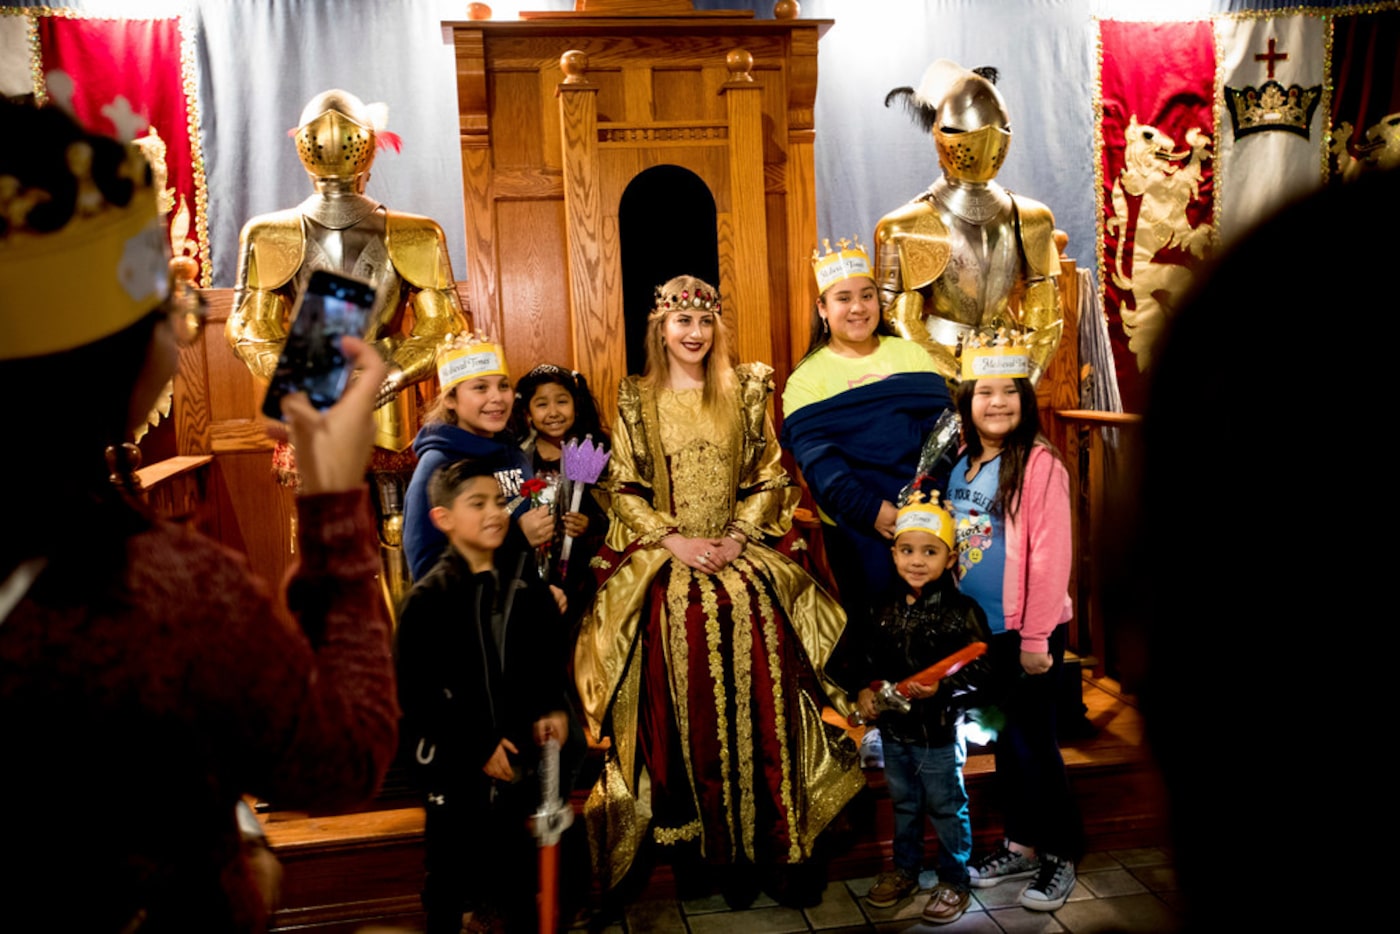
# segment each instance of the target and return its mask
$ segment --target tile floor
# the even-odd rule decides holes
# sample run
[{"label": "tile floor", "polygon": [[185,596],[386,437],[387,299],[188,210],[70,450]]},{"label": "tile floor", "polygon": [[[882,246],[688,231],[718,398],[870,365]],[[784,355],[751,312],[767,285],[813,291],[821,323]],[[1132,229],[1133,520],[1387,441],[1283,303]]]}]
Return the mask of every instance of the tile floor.
[{"label": "tile floor", "polygon": [[729,911],[720,895],[688,901],[665,900],[639,901],[628,906],[623,921],[605,929],[606,934],[782,934],[786,932],[907,932],[925,934],[936,931],[1020,934],[1031,932],[1172,932],[1178,925],[1176,882],[1169,855],[1160,848],[1090,852],[1078,866],[1078,884],[1064,907],[1052,913],[1031,912],[1018,906],[1019,882],[986,889],[974,889],[971,906],[963,917],[951,925],[934,926],[921,923],[920,917],[928,888],[936,880],[930,872],[923,875],[924,890],[888,909],[867,907],[862,897],[873,882],[873,877],[830,881],[821,904],[806,911],[782,907],[763,894],[748,911]]}]

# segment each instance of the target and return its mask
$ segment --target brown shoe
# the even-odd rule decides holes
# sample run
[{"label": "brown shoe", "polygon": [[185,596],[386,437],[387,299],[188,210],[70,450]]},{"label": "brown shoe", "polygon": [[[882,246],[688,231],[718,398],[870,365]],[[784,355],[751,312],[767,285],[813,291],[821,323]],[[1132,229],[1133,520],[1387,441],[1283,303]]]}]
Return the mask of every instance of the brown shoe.
[{"label": "brown shoe", "polygon": [[938,883],[932,891],[922,913],[922,919],[931,924],[947,924],[958,920],[966,911],[970,902],[969,890],[958,888],[946,883]]},{"label": "brown shoe", "polygon": [[881,908],[891,907],[915,891],[918,879],[898,870],[880,873],[866,896],[867,903],[872,907]]}]

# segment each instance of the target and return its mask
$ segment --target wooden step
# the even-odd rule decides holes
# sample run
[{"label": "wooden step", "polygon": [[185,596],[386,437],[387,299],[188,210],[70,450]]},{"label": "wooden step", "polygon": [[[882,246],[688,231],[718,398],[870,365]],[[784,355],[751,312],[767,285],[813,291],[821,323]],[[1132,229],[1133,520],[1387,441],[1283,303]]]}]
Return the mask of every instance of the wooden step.
[{"label": "wooden step", "polygon": [[[319,817],[277,811],[262,816],[270,841],[285,869],[283,906],[274,917],[273,930],[350,934],[371,923],[421,930],[423,921],[419,896],[423,873],[423,810],[383,801],[378,809],[352,814]],[[1141,717],[1132,700],[1111,681],[1086,679],[1082,683],[1082,713],[1093,735],[1062,742],[1063,755],[1080,808],[1088,847],[1092,850],[1161,846],[1166,842],[1164,794],[1144,746]],[[888,861],[894,824],[882,772],[866,771],[868,789],[848,809],[828,872],[832,878],[851,878],[878,873]],[[994,784],[994,761],[989,749],[971,748],[965,770],[977,853],[995,844],[1002,835]],[[666,866],[654,870],[641,897],[662,898],[674,895],[675,882]],[[576,811],[581,810],[587,792],[579,791],[572,797]]]}]

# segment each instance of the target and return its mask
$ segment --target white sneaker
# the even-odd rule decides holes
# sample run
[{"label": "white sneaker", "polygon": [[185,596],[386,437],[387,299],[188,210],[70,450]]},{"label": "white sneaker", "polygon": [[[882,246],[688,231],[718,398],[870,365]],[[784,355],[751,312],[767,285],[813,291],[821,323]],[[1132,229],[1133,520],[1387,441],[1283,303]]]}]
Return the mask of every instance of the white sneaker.
[{"label": "white sneaker", "polygon": [[1039,870],[1034,880],[1022,891],[1019,901],[1024,908],[1035,911],[1054,911],[1063,906],[1075,886],[1077,876],[1073,862],[1046,855],[1041,857]]},{"label": "white sneaker", "polygon": [[1027,879],[1036,875],[1040,865],[1036,859],[1011,850],[1004,843],[996,850],[969,865],[970,884],[976,888],[989,888],[1002,882]]}]

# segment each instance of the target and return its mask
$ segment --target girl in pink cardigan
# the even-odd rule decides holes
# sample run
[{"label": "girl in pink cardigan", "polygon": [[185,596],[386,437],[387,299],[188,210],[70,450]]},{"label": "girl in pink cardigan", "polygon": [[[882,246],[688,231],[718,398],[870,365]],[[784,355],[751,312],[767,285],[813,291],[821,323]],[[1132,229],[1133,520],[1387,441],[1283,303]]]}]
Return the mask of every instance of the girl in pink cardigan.
[{"label": "girl in pink cardigan", "polygon": [[998,701],[1007,719],[994,745],[997,775],[1005,812],[1006,841],[970,867],[972,885],[983,889],[1010,880],[1030,880],[1020,895],[1020,904],[1031,910],[1052,911],[1062,906],[1075,884],[1074,860],[1079,856],[1081,831],[1057,742],[1055,718],[1067,622],[1073,614],[1068,588],[1073,550],[1068,475],[1057,455],[1041,435],[1035,393],[1027,377],[966,378],[954,395],[963,423],[967,445],[949,480],[948,497],[956,518],[961,589],[983,606],[993,637],[991,653],[996,680],[1003,686]]}]

